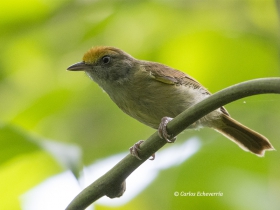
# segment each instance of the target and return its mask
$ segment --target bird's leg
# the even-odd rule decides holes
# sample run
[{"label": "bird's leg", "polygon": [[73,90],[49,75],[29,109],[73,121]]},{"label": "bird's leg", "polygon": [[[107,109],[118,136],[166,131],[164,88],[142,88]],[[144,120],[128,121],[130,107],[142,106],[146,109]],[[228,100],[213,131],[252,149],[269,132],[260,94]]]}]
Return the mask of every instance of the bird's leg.
[{"label": "bird's leg", "polygon": [[[142,159],[139,157],[139,151],[141,151],[140,146],[144,141],[142,140],[140,140],[131,147],[130,147],[129,151],[130,149],[130,154],[140,160]],[[153,154],[151,158],[148,160],[154,160],[155,158],[155,154]]]},{"label": "bird's leg", "polygon": [[[166,127],[167,123],[171,121],[174,118],[167,117],[163,117],[160,124],[158,129],[158,133],[160,137],[161,138],[167,141],[167,143],[174,143],[176,139],[176,137],[173,137],[167,133]],[[142,140],[140,140],[131,147],[130,148],[130,154],[140,160],[142,159],[139,156],[139,151],[141,151],[140,146],[144,141]],[[154,160],[155,158],[155,154],[153,154],[150,160]]]},{"label": "bird's leg", "polygon": [[176,139],[176,137],[172,137],[172,135],[169,135],[167,131],[166,126],[173,118],[167,117],[163,117],[160,124],[159,123],[158,133],[160,137],[161,138],[167,141],[167,143],[174,143]]},{"label": "bird's leg", "polygon": [[141,144],[145,141],[141,140],[136,143],[131,147],[130,147],[129,151],[130,149],[130,154],[140,160],[142,159],[139,157],[139,152],[141,149],[140,148],[140,144]]}]

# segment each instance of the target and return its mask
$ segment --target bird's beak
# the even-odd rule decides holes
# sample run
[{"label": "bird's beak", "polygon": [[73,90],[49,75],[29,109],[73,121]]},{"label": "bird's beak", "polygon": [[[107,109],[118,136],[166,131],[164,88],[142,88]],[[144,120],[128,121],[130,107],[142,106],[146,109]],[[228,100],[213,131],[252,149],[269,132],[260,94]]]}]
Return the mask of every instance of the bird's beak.
[{"label": "bird's beak", "polygon": [[91,68],[91,66],[87,64],[83,61],[81,62],[79,62],[72,65],[67,68],[67,70],[74,71],[81,71],[90,70]]}]

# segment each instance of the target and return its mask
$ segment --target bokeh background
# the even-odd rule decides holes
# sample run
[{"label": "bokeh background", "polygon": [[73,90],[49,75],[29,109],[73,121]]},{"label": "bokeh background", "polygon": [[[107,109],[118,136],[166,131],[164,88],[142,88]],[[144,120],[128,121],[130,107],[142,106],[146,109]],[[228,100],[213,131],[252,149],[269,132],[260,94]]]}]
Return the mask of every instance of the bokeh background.
[{"label": "bokeh background", "polygon": [[[83,54],[92,46],[108,45],[120,48],[139,59],[157,61],[181,70],[194,77],[212,92],[243,81],[264,77],[279,77],[279,25],[277,1],[269,0],[148,0],[144,1],[92,0],[25,0],[1,1],[0,24],[0,164],[0,209],[22,209],[20,199],[21,195],[50,177],[70,169],[78,177],[81,168],[109,156],[125,151],[137,141],[149,137],[154,131],[122,113],[103,91],[82,72],[67,72],[66,68],[73,63],[81,61]],[[259,158],[243,151],[219,134],[211,130],[187,131],[179,136],[178,143],[184,139],[196,136],[201,139],[202,145],[198,152],[181,165],[163,170],[154,182],[132,200],[122,206],[112,207],[96,204],[95,209],[226,209],[270,209],[275,210],[280,208],[280,140],[280,96],[271,94],[251,97],[237,101],[226,106],[233,117],[249,127],[267,136],[278,152],[267,152],[265,158]],[[223,197],[173,197],[174,191],[192,191],[223,192]]]}]

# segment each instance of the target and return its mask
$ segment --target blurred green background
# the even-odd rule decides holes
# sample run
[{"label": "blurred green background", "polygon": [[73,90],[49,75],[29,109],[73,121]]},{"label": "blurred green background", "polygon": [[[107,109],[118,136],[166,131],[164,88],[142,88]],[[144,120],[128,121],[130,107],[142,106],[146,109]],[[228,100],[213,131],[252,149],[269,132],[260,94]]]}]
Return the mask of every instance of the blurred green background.
[{"label": "blurred green background", "polygon": [[[147,1],[89,0],[50,0],[1,1],[0,26],[0,69],[0,192],[1,198],[0,209],[21,210],[19,196],[49,177],[69,169],[77,173],[81,166],[90,164],[99,159],[125,151],[137,141],[149,137],[154,131],[122,113],[103,91],[81,72],[67,72],[66,68],[73,63],[81,61],[83,54],[92,46],[108,45],[120,48],[139,59],[157,61],[186,72],[198,80],[212,92],[243,81],[263,77],[276,77],[280,76],[279,63],[279,23],[276,2],[272,0],[162,0]],[[117,208],[101,206],[95,206],[98,210],[109,209],[238,209],[255,210],[280,208],[280,140],[280,95],[261,95],[240,100],[225,106],[234,118],[268,137],[278,152],[267,152],[265,158],[259,158],[243,151],[219,134],[209,129],[184,132],[177,141],[194,136],[201,138],[203,145],[200,151],[182,165],[163,171],[153,184],[129,203]],[[195,191],[223,192],[224,197],[173,197],[174,191]],[[57,145],[62,145],[60,156],[55,156],[50,153]]]}]

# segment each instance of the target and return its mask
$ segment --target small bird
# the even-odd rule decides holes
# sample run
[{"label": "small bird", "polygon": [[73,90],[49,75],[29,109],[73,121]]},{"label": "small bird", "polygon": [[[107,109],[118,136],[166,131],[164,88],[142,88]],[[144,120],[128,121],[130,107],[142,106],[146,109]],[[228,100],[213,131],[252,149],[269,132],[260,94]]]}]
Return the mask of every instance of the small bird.
[{"label": "small bird", "polygon": [[[76,71],[83,71],[104,90],[122,111],[139,121],[151,127],[159,130],[159,136],[171,144],[176,139],[166,132],[166,124],[180,113],[211,95],[211,93],[192,77],[180,71],[159,63],[135,59],[135,58],[120,49],[113,47],[100,46],[92,48],[85,53],[82,61],[70,66],[67,70]],[[266,150],[273,150],[273,147],[267,138],[243,125],[232,118],[224,107],[220,108],[208,114],[189,127],[191,129],[196,129],[204,127],[209,127],[219,132],[246,151],[249,151],[259,156],[263,156]],[[140,149],[139,145],[144,141],[139,141],[130,148],[130,153],[140,160],[139,153]]]}]

